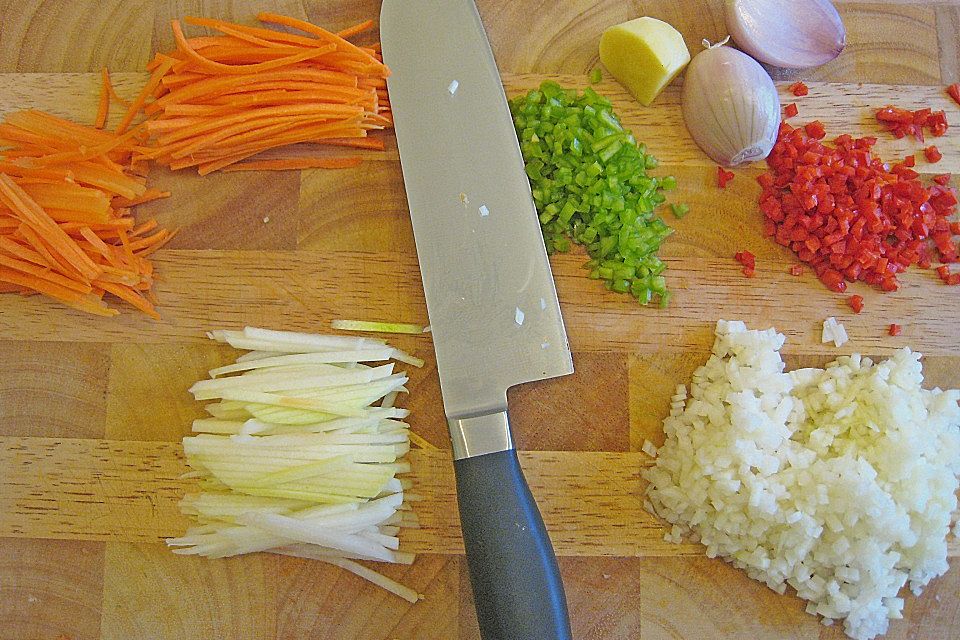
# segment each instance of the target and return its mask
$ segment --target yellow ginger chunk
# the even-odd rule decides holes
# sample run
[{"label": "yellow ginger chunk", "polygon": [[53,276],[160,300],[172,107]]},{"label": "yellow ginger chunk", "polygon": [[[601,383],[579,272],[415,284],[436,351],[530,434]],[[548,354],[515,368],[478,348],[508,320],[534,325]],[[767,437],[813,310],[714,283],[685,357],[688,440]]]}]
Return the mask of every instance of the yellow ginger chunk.
[{"label": "yellow ginger chunk", "polygon": [[642,17],[607,28],[600,38],[599,51],[601,62],[614,77],[629,90],[632,95],[645,106],[649,106],[656,97],[690,61],[690,54],[680,33],[670,24],[651,17]]}]

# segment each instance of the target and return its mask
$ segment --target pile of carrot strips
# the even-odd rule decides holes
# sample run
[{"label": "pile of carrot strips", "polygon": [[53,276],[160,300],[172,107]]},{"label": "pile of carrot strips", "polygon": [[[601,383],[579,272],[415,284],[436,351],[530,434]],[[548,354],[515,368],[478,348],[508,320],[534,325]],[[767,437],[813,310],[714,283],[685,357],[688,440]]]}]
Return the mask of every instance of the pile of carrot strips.
[{"label": "pile of carrot strips", "polygon": [[[154,219],[137,226],[129,208],[170,194],[147,188],[145,179],[132,171],[132,159],[146,132],[142,125],[122,135],[84,126],[33,109],[9,114],[0,127],[0,210],[0,293],[42,294],[79,310],[107,317],[120,313],[104,302],[107,293],[158,319],[152,292],[153,268],[148,256],[168,241],[174,233],[158,229]],[[108,76],[104,74],[104,98],[99,105],[96,124],[104,124],[109,101]]]},{"label": "pile of carrot strips", "polygon": [[242,161],[269,150],[302,143],[363,149],[384,150],[383,141],[368,134],[393,126],[386,88],[387,69],[377,46],[358,46],[346,39],[372,28],[373,21],[366,21],[335,34],[303,20],[270,13],[259,13],[259,21],[291,29],[297,33],[206,18],[186,17],[185,24],[213,29],[218,35],[187,37],[178,19],[171,22],[177,48],[157,55],[147,67],[152,76],[127,110],[116,132],[121,135],[143,113],[150,142],[137,147],[137,160],[154,161],[176,170],[194,166],[201,175],[230,167],[234,170],[341,168],[357,165],[358,157],[329,157],[322,155],[285,160]]},{"label": "pile of carrot strips", "polygon": [[[361,156],[340,157],[320,155],[248,160],[266,151],[303,143],[383,151],[384,141],[368,133],[393,126],[386,86],[389,69],[384,65],[378,45],[358,46],[347,39],[374,27],[369,20],[335,33],[296,18],[261,12],[259,21],[301,32],[297,33],[197,17],[185,17],[186,24],[211,28],[220,35],[187,38],[178,20],[171,22],[177,49],[157,55],[148,66],[151,76],[134,100],[127,102],[116,94],[107,69],[102,70],[100,99],[92,128],[35,110],[12,113],[0,126],[0,293],[41,294],[95,315],[112,316],[120,313],[105,303],[107,293],[157,319],[150,256],[176,233],[158,229],[155,219],[136,226],[130,208],[171,194],[146,187],[146,164],[154,161],[175,170],[194,166],[202,176],[213,171],[276,170],[353,167],[363,161]],[[105,130],[113,101],[125,108],[114,133]]]}]

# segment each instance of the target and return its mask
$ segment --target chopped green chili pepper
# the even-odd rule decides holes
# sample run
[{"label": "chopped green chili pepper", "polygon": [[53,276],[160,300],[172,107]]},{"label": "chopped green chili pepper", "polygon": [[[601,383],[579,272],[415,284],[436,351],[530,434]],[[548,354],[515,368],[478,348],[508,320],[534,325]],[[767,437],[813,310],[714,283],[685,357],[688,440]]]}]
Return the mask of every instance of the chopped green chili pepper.
[{"label": "chopped green chili pepper", "polygon": [[670,207],[673,214],[676,218],[681,219],[689,212],[689,206],[685,204],[671,204]]},{"label": "chopped green chili pepper", "polygon": [[[670,297],[663,274],[666,266],[657,256],[661,244],[673,231],[653,211],[667,199],[662,192],[676,188],[676,180],[671,176],[660,178],[648,175],[648,170],[657,167],[657,162],[620,122],[614,113],[610,101],[589,88],[580,93],[574,90],[565,90],[554,82],[546,81],[538,89],[510,101],[510,107],[540,220],[546,247],[550,253],[569,251],[572,242],[585,246],[592,260],[583,265],[592,279],[603,279],[608,290],[632,294],[641,304],[648,304],[657,296],[661,307],[665,307]],[[670,205],[673,213],[678,219],[689,211],[688,205]],[[600,81],[601,75],[599,68],[590,73],[591,82]]]}]

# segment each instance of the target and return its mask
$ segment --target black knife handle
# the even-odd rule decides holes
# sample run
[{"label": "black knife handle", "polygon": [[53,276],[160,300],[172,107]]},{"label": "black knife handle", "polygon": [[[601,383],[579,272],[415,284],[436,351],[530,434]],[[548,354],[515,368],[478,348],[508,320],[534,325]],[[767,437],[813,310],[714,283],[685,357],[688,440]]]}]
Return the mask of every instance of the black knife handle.
[{"label": "black knife handle", "polygon": [[461,521],[470,576],[482,640],[572,640],[565,595],[554,552],[538,508],[525,480],[514,449],[454,460]]}]

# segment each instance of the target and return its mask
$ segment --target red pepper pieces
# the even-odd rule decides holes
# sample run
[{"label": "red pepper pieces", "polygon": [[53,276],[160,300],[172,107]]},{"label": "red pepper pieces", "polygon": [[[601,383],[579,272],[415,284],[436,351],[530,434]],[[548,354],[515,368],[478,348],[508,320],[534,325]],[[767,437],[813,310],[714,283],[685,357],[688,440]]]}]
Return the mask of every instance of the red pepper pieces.
[{"label": "red pepper pieces", "polygon": [[939,185],[944,186],[950,183],[951,178],[951,174],[947,173],[946,174],[942,174],[934,176],[933,181]]},{"label": "red pepper pieces", "polygon": [[791,275],[799,277],[803,274],[803,267],[800,265],[792,265],[789,271]]},{"label": "red pepper pieces", "polygon": [[819,140],[824,138],[826,134],[824,126],[820,121],[813,121],[805,125],[805,130],[808,136],[814,139]]},{"label": "red pepper pieces", "polygon": [[742,271],[745,276],[751,278],[755,276],[755,255],[748,251],[744,251],[740,252],[737,252],[734,257],[743,267]]},{"label": "red pepper pieces", "polygon": [[903,165],[910,168],[915,167],[916,163],[915,156],[913,155],[909,155],[904,158]]},{"label": "red pepper pieces", "polygon": [[960,83],[953,83],[946,88],[948,95],[960,106]]},{"label": "red pepper pieces", "polygon": [[848,303],[852,310],[857,314],[861,313],[864,307],[864,300],[862,296],[858,295],[854,295],[848,298]]},{"label": "red pepper pieces", "polygon": [[729,181],[733,180],[735,174],[731,171],[724,170],[722,167],[718,166],[717,169],[717,184],[719,188],[724,189]]},{"label": "red pepper pieces", "polygon": [[901,335],[902,328],[899,324],[891,323],[888,330],[888,334],[893,337]]},{"label": "red pepper pieces", "polygon": [[784,118],[790,118],[798,115],[798,108],[795,103],[791,103],[785,107],[784,112]]},{"label": "red pepper pieces", "polygon": [[761,187],[759,206],[764,216],[764,233],[780,244],[793,250],[801,262],[809,265],[820,280],[831,290],[843,293],[849,282],[862,281],[887,292],[899,289],[898,276],[910,266],[918,264],[928,266],[935,260],[945,263],[960,262],[960,254],[953,238],[960,226],[951,226],[949,219],[955,212],[958,202],[956,192],[940,180],[929,186],[924,185],[916,171],[902,163],[891,167],[873,153],[876,138],[855,138],[845,134],[837,137],[831,146],[811,136],[806,127],[794,127],[782,122],[777,141],[767,159],[769,170],[756,179]]},{"label": "red pepper pieces", "polygon": [[808,95],[809,91],[807,86],[804,82],[800,81],[793,84],[788,88],[791,93],[796,97],[800,97]]},{"label": "red pepper pieces", "polygon": [[878,122],[899,139],[911,134],[920,142],[924,142],[924,127],[928,128],[935,137],[944,135],[948,128],[945,112],[941,111],[933,112],[928,108],[912,111],[888,105],[878,110],[875,115]]},{"label": "red pepper pieces", "polygon": [[942,159],[942,154],[939,150],[934,144],[924,149],[924,154],[928,162],[935,163]]},{"label": "red pepper pieces", "polygon": [[936,270],[941,280],[946,284],[952,286],[960,285],[960,273],[951,273],[948,265],[942,265]]}]

